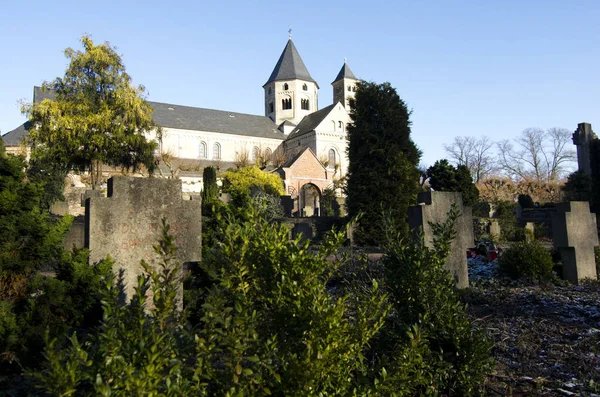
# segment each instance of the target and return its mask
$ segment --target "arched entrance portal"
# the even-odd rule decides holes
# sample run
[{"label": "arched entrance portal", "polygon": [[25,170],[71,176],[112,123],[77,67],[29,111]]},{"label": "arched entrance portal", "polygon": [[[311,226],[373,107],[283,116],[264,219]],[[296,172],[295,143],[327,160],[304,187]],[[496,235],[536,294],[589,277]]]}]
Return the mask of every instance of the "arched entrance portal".
[{"label": "arched entrance portal", "polygon": [[299,207],[301,216],[307,217],[320,215],[320,204],[321,194],[319,188],[315,185],[311,183],[308,183],[302,186],[299,196]]}]

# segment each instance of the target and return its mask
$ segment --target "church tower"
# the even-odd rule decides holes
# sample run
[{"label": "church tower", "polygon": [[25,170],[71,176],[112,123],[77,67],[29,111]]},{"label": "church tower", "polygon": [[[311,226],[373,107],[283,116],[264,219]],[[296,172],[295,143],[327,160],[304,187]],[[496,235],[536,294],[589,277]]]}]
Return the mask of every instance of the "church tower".
[{"label": "church tower", "polygon": [[332,84],[333,88],[333,103],[335,104],[339,102],[349,111],[349,99],[354,98],[356,90],[356,84],[358,80],[348,66],[345,60],[344,64]]},{"label": "church tower", "polygon": [[[296,125],[306,116],[318,110],[318,91],[319,87],[315,80],[311,77],[295,46],[290,37],[276,65],[267,82],[263,85],[265,102],[265,115],[270,118],[278,125],[287,121]],[[290,131],[286,127],[284,133]]]}]

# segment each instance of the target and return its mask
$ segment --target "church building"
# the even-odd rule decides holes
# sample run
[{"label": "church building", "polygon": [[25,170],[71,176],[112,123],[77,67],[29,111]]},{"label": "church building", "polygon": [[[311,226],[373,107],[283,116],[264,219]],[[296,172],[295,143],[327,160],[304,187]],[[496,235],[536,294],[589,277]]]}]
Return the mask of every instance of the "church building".
[{"label": "church building", "polygon": [[[259,163],[279,173],[284,181],[286,192],[296,200],[296,210],[300,212],[305,205],[318,209],[318,199],[324,190],[346,174],[348,165],[346,153],[347,142],[346,129],[349,122],[348,107],[349,99],[355,95],[357,80],[345,61],[332,83],[333,91],[333,104],[319,109],[319,85],[311,76],[293,42],[290,37],[264,86],[264,116],[246,114],[148,101],[154,110],[153,116],[156,123],[164,129],[160,147],[161,153],[167,153],[182,164],[192,165],[201,172],[202,168],[212,165],[222,170],[238,165]],[[27,122],[2,137],[8,150],[18,148],[31,125]],[[51,94],[35,86],[33,102],[51,98]],[[181,176],[185,187],[187,177],[182,172]]]}]

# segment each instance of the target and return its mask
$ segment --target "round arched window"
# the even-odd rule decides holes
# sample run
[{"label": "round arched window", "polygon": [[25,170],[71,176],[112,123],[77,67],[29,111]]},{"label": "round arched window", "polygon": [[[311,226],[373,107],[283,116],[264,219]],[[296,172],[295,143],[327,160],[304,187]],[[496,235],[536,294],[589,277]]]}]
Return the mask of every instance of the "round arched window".
[{"label": "round arched window", "polygon": [[308,89],[307,84],[303,84],[302,89],[305,91],[309,90]]},{"label": "round arched window", "polygon": [[289,90],[289,85],[286,83],[284,83],[283,88],[285,91]]}]

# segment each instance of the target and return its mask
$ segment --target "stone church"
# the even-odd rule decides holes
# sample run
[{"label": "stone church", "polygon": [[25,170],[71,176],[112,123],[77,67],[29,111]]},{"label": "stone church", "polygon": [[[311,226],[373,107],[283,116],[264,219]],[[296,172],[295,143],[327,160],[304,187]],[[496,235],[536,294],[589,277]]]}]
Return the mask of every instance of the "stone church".
[{"label": "stone church", "polygon": [[[349,122],[348,107],[349,99],[355,95],[357,79],[345,62],[332,83],[333,91],[333,104],[319,109],[319,85],[311,76],[293,42],[290,38],[264,86],[264,116],[246,114],[149,101],[154,111],[153,116],[156,123],[164,129],[160,143],[161,153],[168,153],[181,167],[181,178],[185,189],[191,192],[199,190],[199,178],[204,167],[212,165],[222,170],[241,164],[261,163],[279,174],[284,181],[286,191],[295,201],[295,210],[310,216],[319,206],[319,200],[324,190],[346,174],[348,163],[346,152],[347,141],[346,128]],[[2,137],[8,150],[18,148],[31,125],[27,122]],[[33,100],[38,102],[52,95],[35,86]]]}]

